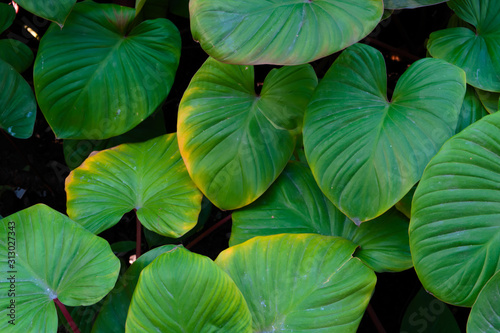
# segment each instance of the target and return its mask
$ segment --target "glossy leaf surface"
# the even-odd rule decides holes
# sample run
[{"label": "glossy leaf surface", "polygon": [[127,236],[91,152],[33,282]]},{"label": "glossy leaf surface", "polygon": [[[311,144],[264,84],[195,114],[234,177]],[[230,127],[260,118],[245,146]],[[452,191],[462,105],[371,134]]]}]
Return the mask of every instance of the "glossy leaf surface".
[{"label": "glossy leaf surface", "polygon": [[133,295],[127,318],[126,327],[127,332],[151,331],[161,332],[182,333],[186,332],[195,333],[218,332],[225,333],[242,332],[251,332],[251,316],[243,296],[229,276],[220,269],[213,261],[206,257],[192,253],[182,247],[170,246],[171,250],[161,255],[142,271],[136,288]]},{"label": "glossy leaf surface", "polygon": [[116,224],[125,213],[135,209],[139,219],[146,228],[165,236],[180,237],[196,225],[201,206],[202,195],[191,180],[179,153],[176,134],[168,134],[142,143],[124,144],[98,153],[88,158],[82,165],[71,172],[66,181],[68,215],[89,230],[97,234]]},{"label": "glossy leaf surface", "polygon": [[210,57],[194,76],[182,99],[179,107],[178,126],[179,147],[191,177],[208,199],[221,209],[235,209],[249,204],[262,194],[280,174],[293,152],[295,145],[295,135],[301,129],[304,110],[317,83],[317,78],[311,66],[307,65],[275,69],[270,72],[263,83],[261,94],[257,95],[254,90],[254,76],[253,67],[222,64]]},{"label": "glossy leaf surface", "polygon": [[308,167],[302,163],[290,162],[280,176],[265,194],[252,204],[234,212],[232,216],[233,223],[230,241],[230,246],[242,243],[252,237],[278,234],[283,233],[313,233],[330,236],[339,236],[347,239],[361,247],[355,255],[377,272],[390,271],[400,271],[412,267],[408,236],[408,224],[407,220],[394,211],[385,214],[373,221],[357,226],[334,206],[323,194],[317,185]]},{"label": "glossy leaf surface", "polygon": [[396,9],[415,8],[424,6],[428,6],[440,3],[447,1],[448,0],[384,0],[384,8],[387,9]]},{"label": "glossy leaf surface", "polygon": [[500,331],[500,271],[498,271],[486,284],[480,293],[475,303],[472,307],[467,326],[467,331],[470,332],[495,333]]},{"label": "glossy leaf surface", "polygon": [[484,285],[500,268],[500,172],[500,112],[481,119],[448,141],[428,165],[418,186],[413,201],[410,229],[410,246],[416,271],[424,287],[438,298],[448,303],[464,306],[472,306]]},{"label": "glossy leaf surface", "polygon": [[172,249],[172,246],[162,246],[147,252],[140,256],[127,270],[120,278],[116,285],[106,298],[92,329],[92,333],[121,333],[125,332],[125,327],[127,315],[131,300],[141,272],[147,266],[160,255]]},{"label": "glossy leaf surface", "polygon": [[76,2],[76,0],[46,0],[42,1],[38,0],[15,0],[20,6],[36,15],[41,17],[55,22],[61,26],[64,26],[65,21]]},{"label": "glossy leaf surface", "polygon": [[428,58],[417,61],[402,75],[397,84],[391,102],[386,97],[387,83],[386,69],[382,54],[370,46],[357,43],[343,52],[327,73],[316,90],[307,109],[304,122],[304,142],[305,152],[315,178],[323,192],[341,211],[358,224],[381,215],[402,198],[421,177],[424,167],[445,141],[454,134],[465,91],[465,76],[462,70],[441,60]]},{"label": "glossy leaf surface", "polygon": [[427,47],[429,52],[433,57],[445,60],[463,69],[467,76],[467,83],[473,86],[484,90],[500,92],[500,45],[498,41],[500,37],[500,2],[496,0],[449,0],[448,5],[454,10],[458,17],[475,27],[475,31],[465,27],[459,27],[433,32],[430,37]]},{"label": "glossy leaf surface", "polygon": [[52,25],[42,38],[34,67],[34,76],[35,90],[40,108],[57,137],[77,139],[104,139],[121,134],[130,130],[155,111],[158,106],[165,100],[172,85],[180,56],[180,37],[177,28],[167,19],[147,20],[132,29],[128,26],[134,19],[135,11],[131,8],[108,4],[98,4],[91,2],[84,2],[76,5],[68,19],[64,28]]},{"label": "glossy leaf surface", "polygon": [[222,62],[236,64],[272,64],[293,65],[306,63],[331,54],[359,41],[371,32],[381,19],[383,11],[383,0],[329,0],[303,1],[253,0],[244,2],[219,0],[190,0],[190,8],[191,30],[194,38],[210,56]]},{"label": "glossy leaf surface", "polygon": [[217,265],[227,272],[243,294],[252,315],[252,331],[257,332],[280,332],[303,331],[318,332],[322,331],[333,332],[355,332],[373,291],[376,281],[375,273],[352,255],[356,248],[355,244],[342,238],[308,234],[282,234],[264,237],[257,237],[223,251],[216,260]]},{"label": "glossy leaf surface", "polygon": [[35,97],[31,88],[27,82],[23,78],[12,66],[0,59],[0,106],[0,127],[2,128],[13,137],[25,139],[32,135],[36,116],[37,107]]},{"label": "glossy leaf surface", "polygon": [[21,73],[25,71],[32,64],[34,57],[33,53],[29,47],[25,44],[17,40],[13,39],[4,39],[0,41],[0,58],[15,68],[17,72]]},{"label": "glossy leaf surface", "polygon": [[[90,305],[99,301],[113,288],[119,273],[119,261],[112,252],[108,243],[103,239],[92,234],[64,215],[44,205],[36,205],[9,216],[0,221],[0,250],[5,254],[0,260],[2,276],[14,275],[15,279],[9,282],[7,278],[0,280],[0,289],[8,291],[11,283],[15,283],[15,297],[9,297],[6,291],[0,295],[0,314],[5,320],[0,321],[0,331],[5,332],[57,332],[57,319],[56,308],[53,301],[56,297],[64,304],[69,306]],[[9,324],[6,318],[11,299],[15,299],[15,325]],[[8,260],[8,251],[15,252],[14,258]]]}]

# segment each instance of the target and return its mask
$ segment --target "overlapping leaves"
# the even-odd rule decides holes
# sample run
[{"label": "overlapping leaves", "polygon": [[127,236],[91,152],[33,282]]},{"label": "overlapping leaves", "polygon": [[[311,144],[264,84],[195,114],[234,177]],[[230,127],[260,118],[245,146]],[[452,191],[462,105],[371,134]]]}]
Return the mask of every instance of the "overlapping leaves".
[{"label": "overlapping leaves", "polygon": [[428,165],[415,193],[413,201],[410,229],[410,246],[415,269],[423,286],[441,300],[461,306],[472,306],[484,285],[500,268],[500,173],[500,112],[481,119],[448,141]]},{"label": "overlapping leaves", "polygon": [[235,209],[251,203],[267,189],[283,170],[292,154],[295,146],[295,136],[301,129],[304,110],[317,83],[316,75],[310,65],[287,67],[271,70],[263,84],[261,94],[257,95],[254,90],[254,72],[252,66],[227,65],[209,58],[194,76],[181,101],[179,108],[178,125],[179,147],[191,177],[208,199],[221,209]]},{"label": "overlapping leaves", "polygon": [[323,192],[340,210],[357,223],[372,219],[382,214],[402,198],[421,177],[424,167],[445,141],[454,134],[465,91],[465,76],[462,70],[441,60],[426,58],[414,63],[402,76],[398,82],[391,101],[387,100],[386,71],[382,54],[371,47],[361,44],[356,44],[344,51],[332,66],[317,88],[307,109],[304,122],[304,144],[305,152],[315,178]]}]

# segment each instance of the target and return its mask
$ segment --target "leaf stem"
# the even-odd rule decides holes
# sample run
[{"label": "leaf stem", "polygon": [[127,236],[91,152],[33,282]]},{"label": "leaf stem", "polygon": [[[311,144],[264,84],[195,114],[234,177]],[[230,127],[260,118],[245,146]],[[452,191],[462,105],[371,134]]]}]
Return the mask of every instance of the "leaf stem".
[{"label": "leaf stem", "polygon": [[208,229],[184,247],[189,250],[191,248],[207,236],[231,219],[232,215],[233,214],[229,214],[229,215],[225,217],[221,220]]},{"label": "leaf stem", "polygon": [[54,298],[56,299],[53,299],[55,303],[59,308],[63,314],[71,328],[74,333],[80,333],[80,331],[72,318],[70,314],[64,305],[57,299],[59,298]]},{"label": "leaf stem", "polygon": [[370,303],[369,302],[367,309],[368,314],[370,317],[373,323],[376,328],[378,333],[386,333],[386,331],[383,326],[379,319]]}]

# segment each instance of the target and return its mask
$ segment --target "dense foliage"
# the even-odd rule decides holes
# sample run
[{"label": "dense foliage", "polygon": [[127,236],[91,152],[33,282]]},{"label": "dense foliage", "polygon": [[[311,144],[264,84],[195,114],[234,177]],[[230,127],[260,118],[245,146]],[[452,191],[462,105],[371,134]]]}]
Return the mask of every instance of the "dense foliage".
[{"label": "dense foliage", "polygon": [[[37,135],[35,123],[49,124],[69,172],[64,182],[63,210],[43,204],[29,205],[0,220],[0,332],[56,332],[58,328],[86,332],[356,332],[367,310],[378,332],[384,331],[369,304],[380,276],[414,269],[424,289],[408,304],[400,328],[402,332],[461,332],[448,306],[473,308],[467,320],[467,332],[500,332],[500,75],[500,2],[491,0],[409,0],[313,0],[284,2],[277,0],[140,0],[132,1],[20,0],[0,5],[0,108],[0,130],[11,145]],[[376,39],[397,15],[426,6],[448,9],[447,27],[430,33],[425,45],[428,57],[420,57]],[[233,222],[229,244],[210,258],[189,249],[231,218]],[[36,33],[18,12],[31,13],[38,22],[53,22]],[[16,28],[40,38],[34,47],[19,37]],[[135,242],[121,235],[131,225],[137,234]],[[25,189],[0,188],[22,198]],[[203,63],[189,55],[195,51],[202,55]],[[176,88],[176,81],[186,81],[184,88]],[[209,228],[216,216],[225,218]],[[188,37],[196,41],[183,47]]]}]

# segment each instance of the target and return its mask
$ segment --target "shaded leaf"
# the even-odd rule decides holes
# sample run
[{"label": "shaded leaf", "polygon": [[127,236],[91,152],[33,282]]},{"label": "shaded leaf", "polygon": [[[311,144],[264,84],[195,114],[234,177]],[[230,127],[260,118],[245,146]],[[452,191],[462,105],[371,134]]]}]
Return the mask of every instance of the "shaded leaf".
[{"label": "shaded leaf", "polygon": [[220,269],[209,258],[190,252],[182,247],[174,246],[169,246],[171,250],[161,255],[142,271],[135,291],[133,295],[127,318],[126,327],[126,332],[147,331],[179,333],[189,332],[194,333],[217,332],[251,332],[250,327],[251,317],[243,296],[229,276]]},{"label": "shaded leaf", "polygon": [[62,27],[65,23],[65,21],[72,9],[76,2],[76,0],[46,0],[42,1],[38,0],[15,0],[20,6],[36,15],[41,17],[55,22]]},{"label": "shaded leaf", "polygon": [[25,44],[17,40],[13,39],[4,39],[0,41],[0,58],[15,68],[17,72],[21,73],[25,71],[32,64],[34,57],[33,53],[29,47]]},{"label": "shaded leaf", "polygon": [[271,235],[283,233],[313,233],[330,236],[339,236],[347,239],[361,247],[355,254],[368,266],[378,272],[389,271],[400,271],[412,267],[408,236],[408,221],[394,211],[385,214],[373,221],[357,226],[343,214],[326,198],[318,187],[309,169],[305,164],[290,162],[280,176],[264,195],[252,204],[232,213],[233,224],[229,245],[234,246],[254,237]]},{"label": "shaded leaf", "polygon": [[36,116],[37,104],[32,89],[19,73],[10,65],[0,59],[0,105],[3,105],[0,109],[0,128],[2,128],[13,137],[25,139],[32,135]]}]

